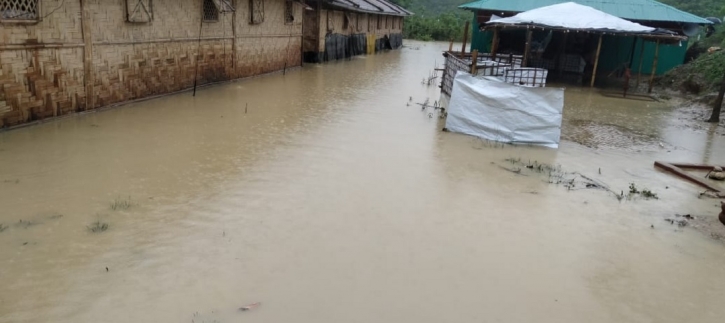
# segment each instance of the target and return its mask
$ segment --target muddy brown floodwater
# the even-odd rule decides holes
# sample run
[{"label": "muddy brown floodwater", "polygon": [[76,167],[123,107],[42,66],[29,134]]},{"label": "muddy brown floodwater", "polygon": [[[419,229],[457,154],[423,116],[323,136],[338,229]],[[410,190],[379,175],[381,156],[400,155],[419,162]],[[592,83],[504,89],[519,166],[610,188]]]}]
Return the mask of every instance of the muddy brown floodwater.
[{"label": "muddy brown floodwater", "polygon": [[[725,143],[719,129],[693,129],[668,104],[603,97],[599,92],[575,88],[567,89],[563,141],[559,150],[495,145],[462,135],[440,132],[443,121],[407,101],[438,100],[438,88],[421,85],[448,44],[408,42],[407,49],[325,65],[309,65],[294,72],[203,88],[194,98],[185,93],[0,133],[0,322],[420,322],[722,322],[725,318],[725,246],[713,224],[711,235],[664,221],[677,213],[694,215],[703,227],[716,221],[720,201],[697,198],[700,189],[652,168],[655,160],[678,162],[713,162],[725,160]],[[562,170],[582,173],[625,193],[630,183],[656,192],[660,200],[618,199],[601,189],[570,190],[550,183],[546,174],[505,172],[509,158],[561,166]],[[237,308],[259,302],[247,312]]]}]

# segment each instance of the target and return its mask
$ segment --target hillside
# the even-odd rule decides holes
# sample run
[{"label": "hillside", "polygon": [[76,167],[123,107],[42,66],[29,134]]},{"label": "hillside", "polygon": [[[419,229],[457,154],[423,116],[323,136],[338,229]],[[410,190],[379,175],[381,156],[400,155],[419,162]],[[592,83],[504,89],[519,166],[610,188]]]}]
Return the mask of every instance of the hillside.
[{"label": "hillside", "polygon": [[719,17],[721,20],[725,14],[725,3],[721,0],[658,0],[661,2],[702,17]]},{"label": "hillside", "polygon": [[466,21],[471,21],[473,16],[471,12],[466,11],[456,8],[460,5],[469,2],[469,0],[390,0],[414,12],[414,16],[406,18],[404,30],[404,36],[409,39],[432,40],[461,40],[463,35],[463,27]]},{"label": "hillside", "polygon": [[473,0],[391,0],[391,1],[411,10],[417,14],[419,13],[429,15],[431,14],[435,15],[452,11],[463,11],[457,8],[458,6],[465,3],[471,2]]}]

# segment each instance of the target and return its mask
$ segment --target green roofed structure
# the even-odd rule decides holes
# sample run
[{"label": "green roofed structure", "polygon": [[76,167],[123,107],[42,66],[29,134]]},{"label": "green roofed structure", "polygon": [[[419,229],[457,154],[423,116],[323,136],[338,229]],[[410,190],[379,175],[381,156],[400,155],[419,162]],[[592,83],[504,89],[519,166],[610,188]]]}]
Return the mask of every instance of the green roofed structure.
[{"label": "green roofed structure", "polygon": [[[684,62],[688,44],[687,40],[659,45],[659,53],[655,56],[656,43],[641,37],[616,35],[605,35],[602,42],[600,58],[596,75],[622,76],[628,68],[632,73],[651,74],[652,66],[656,65],[656,74],[662,74]],[[574,0],[575,3],[593,8],[608,14],[646,26],[670,31],[680,35],[698,37],[699,26],[711,24],[708,20],[659,2],[652,0]],[[532,41],[538,45],[543,53],[538,61],[532,61],[529,65],[533,67],[551,68],[555,64],[558,69],[561,63],[565,63],[561,56],[578,55],[586,66],[582,77],[585,81],[592,73],[594,57],[592,57],[597,45],[596,37],[582,33],[541,29],[535,31]],[[493,31],[485,26],[487,22],[500,18],[511,17],[519,13],[539,8],[569,2],[573,0],[480,0],[458,6],[462,9],[473,11],[474,15],[470,49],[485,53],[492,51]],[[522,54],[526,40],[526,31],[518,30],[503,30],[499,35],[497,43],[497,52],[504,53]],[[653,65],[653,58],[658,55],[658,63]]]}]

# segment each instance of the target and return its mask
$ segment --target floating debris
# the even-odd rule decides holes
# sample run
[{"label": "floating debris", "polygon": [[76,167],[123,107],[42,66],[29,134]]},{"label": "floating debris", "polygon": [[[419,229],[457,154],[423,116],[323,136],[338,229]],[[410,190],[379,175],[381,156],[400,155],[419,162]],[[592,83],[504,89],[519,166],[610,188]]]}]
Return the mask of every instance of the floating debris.
[{"label": "floating debris", "polygon": [[261,305],[261,303],[260,302],[256,302],[245,306],[240,307],[239,310],[242,311],[249,311],[255,309]]}]

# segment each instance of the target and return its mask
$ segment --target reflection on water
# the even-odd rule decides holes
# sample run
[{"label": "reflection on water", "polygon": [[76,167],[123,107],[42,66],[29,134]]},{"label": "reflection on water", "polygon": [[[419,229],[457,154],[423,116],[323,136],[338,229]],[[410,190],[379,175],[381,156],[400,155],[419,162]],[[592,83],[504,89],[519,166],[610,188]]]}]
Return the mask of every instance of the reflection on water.
[{"label": "reflection on water", "polygon": [[[414,48],[324,65],[310,65],[296,72],[205,88],[194,97],[181,94],[0,134],[0,260],[0,322],[299,322],[586,321],[683,322],[720,322],[724,313],[721,303],[725,265],[722,244],[687,228],[673,227],[663,219],[677,212],[714,220],[720,201],[696,199],[697,188],[651,168],[654,160],[698,162],[725,158],[722,137],[671,125],[673,109],[663,104],[605,98],[587,89],[569,88],[560,150],[492,145],[471,137],[439,132],[444,122],[407,103],[438,99],[438,88],[421,85],[448,44],[415,43]],[[591,176],[617,190],[625,190],[631,182],[658,192],[660,201],[617,200],[603,190],[570,191],[548,183],[544,174],[514,174],[500,168],[511,157],[556,165]],[[94,234],[87,228],[95,222],[109,225],[106,231]],[[262,306],[242,313],[236,308],[256,301]]]}]

